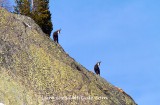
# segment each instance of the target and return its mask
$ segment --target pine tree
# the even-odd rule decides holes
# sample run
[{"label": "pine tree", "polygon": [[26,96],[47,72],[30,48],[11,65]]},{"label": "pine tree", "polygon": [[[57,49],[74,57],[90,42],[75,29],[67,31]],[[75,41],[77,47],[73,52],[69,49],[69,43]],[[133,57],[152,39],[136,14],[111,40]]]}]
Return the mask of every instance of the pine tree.
[{"label": "pine tree", "polygon": [[28,16],[31,16],[30,9],[30,4],[28,0],[15,0],[15,1],[17,5],[16,7],[15,5],[14,11],[15,13]]},{"label": "pine tree", "polygon": [[34,0],[33,3],[32,13],[34,14],[32,17],[41,28],[42,28],[43,32],[47,34],[47,35],[51,35],[50,34],[52,30],[52,29],[51,14],[49,10],[49,6],[48,3],[49,5],[49,0]]},{"label": "pine tree", "polygon": [[15,9],[15,13],[16,13],[28,16],[32,18],[33,18],[33,21],[34,19],[36,23],[40,26],[44,33],[46,33],[49,38],[51,33],[51,32],[53,28],[52,25],[51,18],[51,14],[49,10],[49,0],[16,0],[17,7],[16,5]]}]

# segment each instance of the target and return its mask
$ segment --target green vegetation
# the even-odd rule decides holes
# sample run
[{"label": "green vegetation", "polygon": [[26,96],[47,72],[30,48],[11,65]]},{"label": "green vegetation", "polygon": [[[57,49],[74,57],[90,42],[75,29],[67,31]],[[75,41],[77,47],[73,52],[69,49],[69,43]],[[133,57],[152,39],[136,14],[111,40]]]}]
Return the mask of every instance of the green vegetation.
[{"label": "green vegetation", "polygon": [[40,26],[44,33],[46,33],[47,36],[50,37],[51,32],[53,28],[51,20],[51,14],[49,10],[49,0],[15,0],[16,4],[14,11],[14,13],[25,15],[30,17]]}]

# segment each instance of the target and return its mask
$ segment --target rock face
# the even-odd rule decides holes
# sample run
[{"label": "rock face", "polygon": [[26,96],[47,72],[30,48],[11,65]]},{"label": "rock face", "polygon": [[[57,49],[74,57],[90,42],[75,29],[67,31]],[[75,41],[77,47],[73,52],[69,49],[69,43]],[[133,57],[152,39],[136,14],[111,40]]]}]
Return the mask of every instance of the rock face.
[{"label": "rock face", "polygon": [[60,45],[55,43],[43,33],[37,24],[30,18],[25,16],[13,14],[8,12],[4,9],[0,7],[0,103],[4,103],[6,105],[137,105],[132,98],[124,92],[115,87],[99,76],[87,70],[67,54]]}]

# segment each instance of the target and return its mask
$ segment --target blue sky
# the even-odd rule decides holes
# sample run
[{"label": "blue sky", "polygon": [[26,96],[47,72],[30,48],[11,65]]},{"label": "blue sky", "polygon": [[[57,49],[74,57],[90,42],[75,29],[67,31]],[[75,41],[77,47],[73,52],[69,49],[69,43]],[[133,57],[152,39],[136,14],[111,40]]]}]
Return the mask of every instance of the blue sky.
[{"label": "blue sky", "polygon": [[94,66],[97,61],[102,61],[100,68],[101,70],[101,77],[105,78],[109,82],[116,86],[121,88],[125,91],[130,95],[131,95],[138,105],[158,105],[160,97],[160,83],[158,82],[160,78],[160,13],[160,0],[50,0],[50,10],[52,14],[52,19],[54,26],[54,31],[60,28],[62,29],[61,33],[59,36],[59,42],[66,52],[78,62],[85,66],[89,70],[94,72],[93,69]]},{"label": "blue sky", "polygon": [[156,0],[68,0],[70,1],[62,0],[55,0],[50,2],[50,8],[52,15],[52,19],[54,26],[54,30],[61,28],[62,32],[59,37],[60,39],[60,44],[62,45],[66,52],[70,54],[77,61],[86,67],[88,70],[93,71],[94,64],[98,61],[102,61],[100,69],[101,69],[101,76],[114,85],[121,88],[134,98],[135,101],[140,105],[158,105],[160,97],[160,83],[158,82],[160,78],[160,17],[160,1]]}]

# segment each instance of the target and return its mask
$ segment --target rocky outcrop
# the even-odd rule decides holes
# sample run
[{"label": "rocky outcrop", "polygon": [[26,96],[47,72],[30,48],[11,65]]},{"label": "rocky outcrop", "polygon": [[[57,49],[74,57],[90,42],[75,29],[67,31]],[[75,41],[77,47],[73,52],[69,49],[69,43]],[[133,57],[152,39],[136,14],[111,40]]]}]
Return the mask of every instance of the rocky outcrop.
[{"label": "rocky outcrop", "polygon": [[133,99],[128,95],[124,92],[109,83],[104,79],[88,70],[78,63],[66,53],[60,45],[55,43],[43,33],[37,24],[30,18],[25,16],[14,14],[8,12],[4,9],[0,8],[0,102],[6,105],[136,105]]}]

